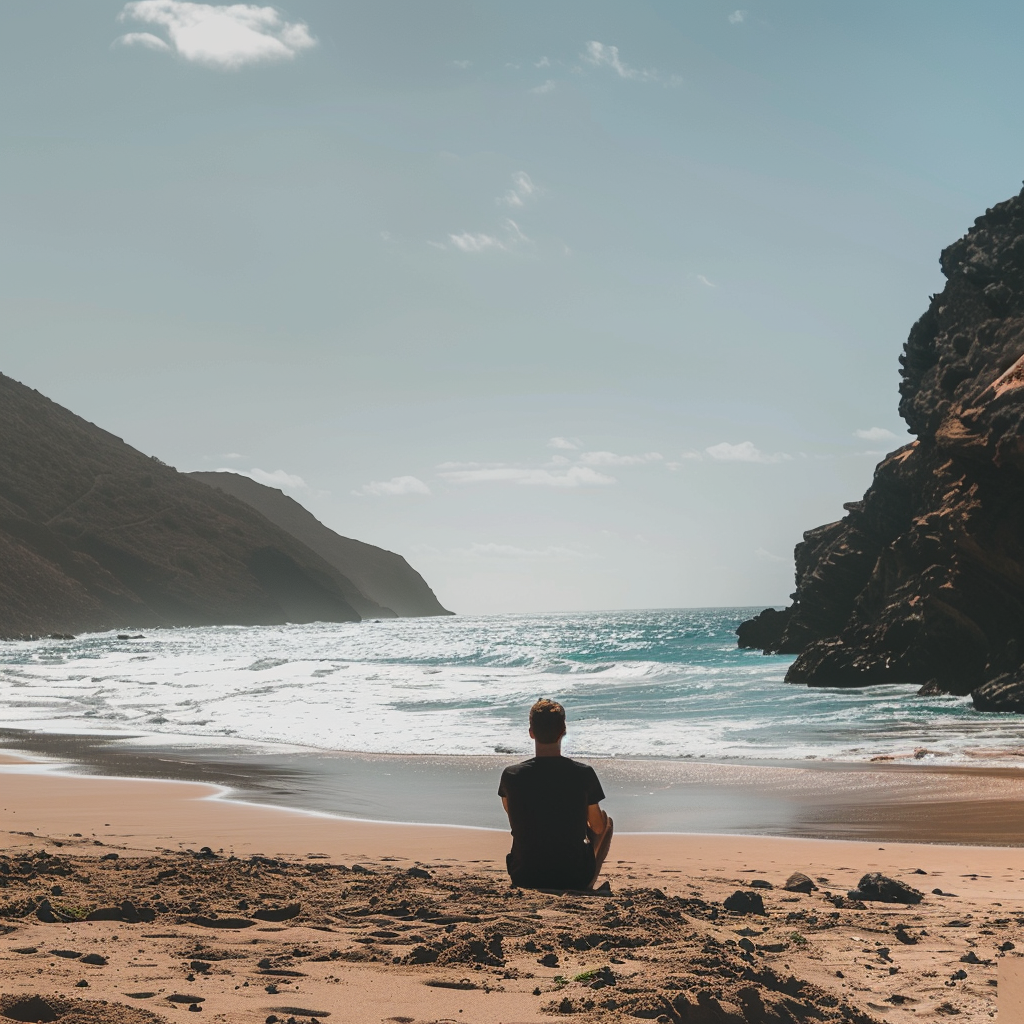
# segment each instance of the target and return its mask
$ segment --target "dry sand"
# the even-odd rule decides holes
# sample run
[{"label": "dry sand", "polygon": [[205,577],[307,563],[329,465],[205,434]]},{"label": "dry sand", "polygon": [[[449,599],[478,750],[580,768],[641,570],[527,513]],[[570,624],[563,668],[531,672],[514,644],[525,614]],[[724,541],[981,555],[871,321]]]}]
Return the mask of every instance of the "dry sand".
[{"label": "dry sand", "polygon": [[[617,835],[606,872],[614,895],[604,898],[511,891],[502,867],[509,836],[499,831],[357,822],[229,802],[206,785],[58,775],[12,757],[0,758],[0,1019],[55,1019],[62,1022],[172,1020],[193,1011],[227,1022],[301,1021],[356,1022],[517,1022],[654,1019],[730,1024],[818,1021],[990,1020],[996,1011],[996,970],[1024,944],[1024,849],[682,835]],[[881,871],[926,893],[918,906],[853,902],[846,895],[868,871]],[[729,912],[722,902],[738,890],[761,895],[766,915]],[[793,870],[812,876],[819,888],[807,895],[780,888]],[[121,920],[83,920],[98,909]],[[946,833],[958,835],[955,812]]]}]

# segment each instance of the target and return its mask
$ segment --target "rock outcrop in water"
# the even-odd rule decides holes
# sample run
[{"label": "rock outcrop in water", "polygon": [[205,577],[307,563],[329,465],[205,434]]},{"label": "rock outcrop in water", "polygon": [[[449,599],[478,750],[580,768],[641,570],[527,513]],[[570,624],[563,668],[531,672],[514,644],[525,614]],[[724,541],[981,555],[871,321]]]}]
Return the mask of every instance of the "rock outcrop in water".
[{"label": "rock outcrop in water", "polygon": [[304,507],[281,491],[232,472],[195,472],[188,475],[242,500],[318,554],[352,581],[369,602],[365,607],[359,600],[352,602],[363,617],[386,616],[415,617],[453,614],[442,606],[422,576],[399,554],[356,540],[339,535],[321,523]]},{"label": "rock outcrop in water", "polygon": [[862,500],[848,504],[845,519],[807,532],[796,550],[796,588],[790,608],[766,611],[738,628],[740,646],[799,655],[785,678],[813,686],[860,686],[884,683],[913,683],[930,693],[973,694],[978,709],[1024,711],[1024,193],[985,212],[966,236],[942,251],[940,263],[947,283],[911,331],[902,356],[900,413],[917,439],[887,456],[876,468],[874,480]]},{"label": "rock outcrop in water", "polygon": [[242,501],[159,462],[21,384],[0,374],[0,637],[160,626],[350,621],[393,614],[369,598],[335,566]]}]

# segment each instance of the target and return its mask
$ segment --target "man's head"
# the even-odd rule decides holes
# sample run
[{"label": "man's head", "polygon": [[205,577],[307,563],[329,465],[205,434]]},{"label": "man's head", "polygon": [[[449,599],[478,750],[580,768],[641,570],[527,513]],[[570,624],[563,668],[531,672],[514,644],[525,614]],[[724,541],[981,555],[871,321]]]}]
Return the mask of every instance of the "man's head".
[{"label": "man's head", "polygon": [[562,705],[546,698],[542,698],[531,707],[529,719],[531,736],[538,742],[548,744],[558,742],[564,735],[566,730],[565,721],[565,712]]}]

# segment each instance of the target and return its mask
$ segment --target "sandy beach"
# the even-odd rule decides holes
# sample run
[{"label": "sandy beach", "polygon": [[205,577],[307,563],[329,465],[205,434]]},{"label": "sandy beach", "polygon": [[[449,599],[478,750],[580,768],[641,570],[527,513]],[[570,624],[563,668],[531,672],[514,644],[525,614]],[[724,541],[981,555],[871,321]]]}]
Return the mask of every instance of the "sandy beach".
[{"label": "sandy beach", "polygon": [[[0,771],[0,956],[4,1014],[13,1019],[142,1021],[204,1011],[228,1023],[270,1020],[539,1022],[561,1014],[578,1020],[783,1021],[794,1019],[892,1021],[925,1018],[988,1021],[997,1008],[997,968],[1004,957],[1014,958],[1024,918],[1024,848],[702,835],[618,834],[606,872],[613,894],[607,898],[533,893],[510,889],[502,866],[509,836],[500,830],[353,821],[225,800],[222,790],[207,784],[65,775],[5,754]],[[917,906],[861,901],[847,895],[867,872],[881,872],[924,893]],[[817,889],[803,894],[781,888],[795,870],[810,876]],[[738,891],[755,895],[744,913],[723,904]],[[25,1000],[36,995],[50,1001],[51,1018]],[[945,829],[957,836],[955,801]]]}]

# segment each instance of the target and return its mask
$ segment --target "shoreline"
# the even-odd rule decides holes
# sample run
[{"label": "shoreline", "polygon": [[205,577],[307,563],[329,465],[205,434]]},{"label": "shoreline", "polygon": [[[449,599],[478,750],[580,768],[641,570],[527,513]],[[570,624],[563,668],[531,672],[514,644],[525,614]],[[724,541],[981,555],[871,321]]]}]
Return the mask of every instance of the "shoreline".
[{"label": "shoreline", "polygon": [[[955,767],[882,763],[778,765],[611,758],[594,760],[607,794],[605,806],[616,820],[616,834],[766,837],[1002,847],[1024,846],[1024,772],[1014,768]],[[219,787],[221,803],[325,816],[329,820],[435,828],[464,828],[506,832],[508,827],[495,793],[501,768],[510,762],[511,756],[361,754],[334,752],[261,752],[239,745],[226,748],[128,745],[119,737],[21,733],[0,729],[0,755],[19,751],[27,772],[69,778],[175,782]]]}]

